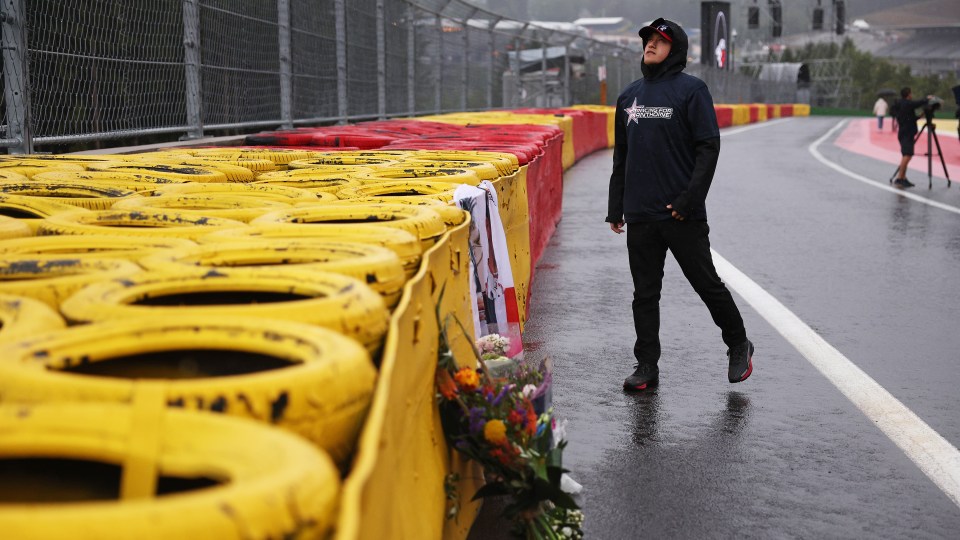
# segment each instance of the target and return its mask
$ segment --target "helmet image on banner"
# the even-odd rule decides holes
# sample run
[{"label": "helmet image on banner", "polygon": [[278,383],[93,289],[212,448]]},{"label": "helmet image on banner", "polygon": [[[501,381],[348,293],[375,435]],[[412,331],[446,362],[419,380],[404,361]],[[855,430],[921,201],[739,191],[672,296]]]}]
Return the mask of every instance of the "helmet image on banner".
[{"label": "helmet image on banner", "polygon": [[715,61],[715,66],[720,69],[727,69],[727,25],[725,13],[722,11],[717,11],[713,33],[715,45],[714,49]]}]

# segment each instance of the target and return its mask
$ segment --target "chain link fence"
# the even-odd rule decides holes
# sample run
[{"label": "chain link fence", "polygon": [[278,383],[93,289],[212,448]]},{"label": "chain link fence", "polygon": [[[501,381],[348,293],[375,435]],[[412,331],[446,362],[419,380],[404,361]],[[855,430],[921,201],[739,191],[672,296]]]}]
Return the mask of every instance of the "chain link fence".
[{"label": "chain link fence", "polygon": [[[224,132],[510,107],[555,107],[583,103],[614,103],[619,90],[640,76],[641,51],[591,39],[581,28],[561,23],[533,23],[508,19],[462,0],[5,0],[0,4],[3,44],[2,146],[12,153],[30,153],[37,147],[73,147],[123,139],[129,141],[191,139]],[[794,101],[790,85],[762,89],[754,79],[697,65],[689,70],[709,83],[716,102]]]}]

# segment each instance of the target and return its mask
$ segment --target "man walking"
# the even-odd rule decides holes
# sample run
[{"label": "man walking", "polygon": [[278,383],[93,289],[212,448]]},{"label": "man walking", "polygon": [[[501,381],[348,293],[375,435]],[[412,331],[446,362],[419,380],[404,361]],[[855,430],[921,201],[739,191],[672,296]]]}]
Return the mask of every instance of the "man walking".
[{"label": "man walking", "polygon": [[619,234],[626,228],[629,263],[634,285],[632,308],[637,338],[633,351],[637,364],[634,373],[624,380],[624,389],[637,391],[658,385],[661,350],[659,336],[659,304],[666,251],[672,252],[686,277],[708,308],[728,348],[728,380],[732,383],[744,381],[751,375],[754,346],[747,338],[741,315],[730,293],[717,275],[710,252],[705,201],[719,158],[720,138],[712,97],[704,82],[682,72],[687,63],[688,36],[677,23],[660,18],[638,32],[644,43],[643,78],[628,85],[617,101],[613,170],[610,181],[607,221],[612,231]]}]

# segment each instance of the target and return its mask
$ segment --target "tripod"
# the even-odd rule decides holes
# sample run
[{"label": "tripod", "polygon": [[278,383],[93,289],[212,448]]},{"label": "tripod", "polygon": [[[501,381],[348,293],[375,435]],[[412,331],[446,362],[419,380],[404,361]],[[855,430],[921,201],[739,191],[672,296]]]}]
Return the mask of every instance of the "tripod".
[{"label": "tripod", "polygon": [[[932,148],[933,143],[935,143],[938,156],[947,181],[947,187],[951,187],[951,181],[942,152],[939,140],[936,133],[936,126],[932,122],[929,116],[925,123],[915,137],[914,142],[918,141],[925,129],[927,132],[927,153],[926,153],[928,164],[928,189],[932,189],[932,159],[933,155]],[[899,171],[899,167],[890,178],[888,183],[892,183]]]}]

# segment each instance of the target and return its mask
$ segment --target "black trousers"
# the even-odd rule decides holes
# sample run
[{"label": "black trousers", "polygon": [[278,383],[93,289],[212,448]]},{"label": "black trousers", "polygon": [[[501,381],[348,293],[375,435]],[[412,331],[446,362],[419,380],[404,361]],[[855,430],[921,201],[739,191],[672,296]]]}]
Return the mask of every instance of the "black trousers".
[{"label": "black trousers", "polygon": [[659,307],[665,258],[668,249],[672,252],[687,279],[706,305],[716,325],[721,329],[723,342],[730,348],[746,341],[746,333],[741,315],[730,293],[717,274],[711,256],[708,236],[709,227],[706,221],[680,221],[670,219],[656,222],[633,223],[627,224],[627,241],[630,268],[634,284],[634,295],[632,307],[637,339],[633,350],[638,363],[656,365],[661,355],[659,335],[660,318]]}]

